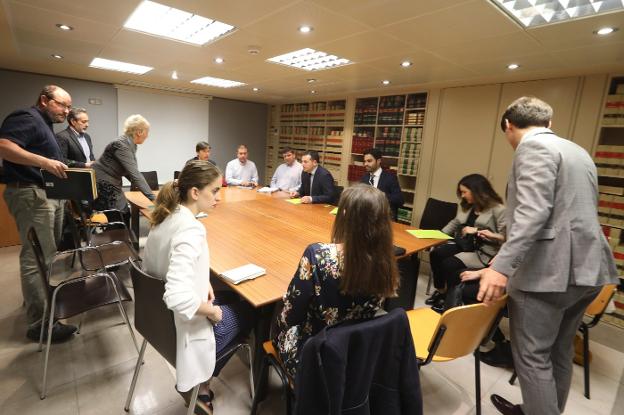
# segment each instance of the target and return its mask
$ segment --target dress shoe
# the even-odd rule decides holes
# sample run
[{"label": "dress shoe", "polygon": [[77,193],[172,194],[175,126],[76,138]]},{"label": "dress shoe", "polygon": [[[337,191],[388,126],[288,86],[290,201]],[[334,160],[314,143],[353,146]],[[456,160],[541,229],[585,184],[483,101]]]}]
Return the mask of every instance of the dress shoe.
[{"label": "dress shoe", "polygon": [[445,296],[446,295],[436,290],[430,297],[425,300],[425,304],[428,305],[433,305],[437,303],[438,301],[442,299],[443,300]]},{"label": "dress shoe", "polygon": [[[62,342],[70,339],[77,330],[77,327],[73,325],[67,325],[58,321],[53,324],[51,336],[51,343],[57,343]],[[41,323],[29,328],[26,334],[27,338],[35,342],[39,342],[40,333],[41,329]],[[47,327],[45,327],[43,335],[43,342],[47,341]]]},{"label": "dress shoe", "polygon": [[492,394],[490,398],[492,403],[501,414],[506,415],[524,415],[520,405],[515,405],[498,395]]},{"label": "dress shoe", "polygon": [[431,306],[431,309],[437,313],[442,314],[445,310],[445,303],[444,299],[441,299]]},{"label": "dress shoe", "polygon": [[509,341],[504,341],[495,343],[495,347],[488,352],[482,353],[480,355],[480,360],[484,363],[491,366],[505,368],[513,368],[513,359],[512,355],[511,348]]}]

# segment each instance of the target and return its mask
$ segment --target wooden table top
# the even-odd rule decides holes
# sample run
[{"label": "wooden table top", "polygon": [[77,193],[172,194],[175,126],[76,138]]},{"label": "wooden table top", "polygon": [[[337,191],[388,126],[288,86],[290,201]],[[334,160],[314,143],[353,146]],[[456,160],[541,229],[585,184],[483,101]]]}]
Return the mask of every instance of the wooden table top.
[{"label": "wooden table top", "polygon": [[[330,242],[332,226],[335,216],[329,213],[335,207],[321,204],[295,205],[287,202],[287,193],[279,192],[271,195],[261,194],[252,190],[233,188],[223,188],[220,192],[221,199],[216,208],[209,212],[209,216],[200,220],[206,228],[211,260],[211,271],[218,275],[230,269],[250,263],[266,268],[267,274],[254,280],[243,282],[237,285],[228,284],[254,306],[257,307],[275,302],[281,299],[297,268],[299,260],[308,245],[315,242]],[[406,248],[406,256],[445,242],[437,239],[418,239],[405,232],[413,227],[393,222],[394,244]],[[140,208],[142,213],[147,216],[151,214],[149,207],[152,203],[139,192],[126,192],[127,199]]]}]

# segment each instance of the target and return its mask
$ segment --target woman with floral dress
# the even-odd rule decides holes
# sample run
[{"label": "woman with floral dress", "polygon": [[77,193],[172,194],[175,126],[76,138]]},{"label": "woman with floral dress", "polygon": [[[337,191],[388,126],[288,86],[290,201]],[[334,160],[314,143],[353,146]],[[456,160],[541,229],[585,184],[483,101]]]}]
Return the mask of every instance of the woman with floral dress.
[{"label": "woman with floral dress", "polygon": [[337,215],[332,230],[332,243],[314,243],[307,247],[300,261],[299,266],[283,298],[284,307],[277,320],[279,331],[274,341],[277,350],[289,375],[294,380],[301,351],[305,342],[325,327],[347,320],[372,318],[382,306],[385,298],[395,295],[398,284],[398,272],[392,242],[391,211],[385,194],[372,186],[357,185],[344,190],[340,199]]}]

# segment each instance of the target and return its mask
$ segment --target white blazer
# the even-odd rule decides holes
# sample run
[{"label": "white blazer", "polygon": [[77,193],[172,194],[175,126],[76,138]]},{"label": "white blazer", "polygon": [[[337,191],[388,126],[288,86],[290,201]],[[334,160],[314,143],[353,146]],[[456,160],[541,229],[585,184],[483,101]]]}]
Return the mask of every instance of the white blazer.
[{"label": "white blazer", "polygon": [[207,301],[210,285],[210,261],[205,229],[188,208],[180,205],[175,211],[160,224],[152,228],[148,236],[144,252],[143,267],[148,274],[166,280],[164,300],[168,308],[174,312],[177,338],[176,370],[178,391],[186,392],[198,384],[207,381],[213,374],[216,357],[216,348],[213,327],[210,321],[204,316],[195,315],[202,301]]}]

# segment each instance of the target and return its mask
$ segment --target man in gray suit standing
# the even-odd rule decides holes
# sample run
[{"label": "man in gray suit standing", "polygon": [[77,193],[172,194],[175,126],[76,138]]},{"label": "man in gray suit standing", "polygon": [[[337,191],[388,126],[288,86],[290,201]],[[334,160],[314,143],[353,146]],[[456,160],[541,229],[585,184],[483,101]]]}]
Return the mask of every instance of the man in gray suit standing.
[{"label": "man in gray suit standing", "polygon": [[77,167],[81,168],[90,167],[95,159],[93,152],[92,142],[90,136],[85,132],[89,126],[89,118],[85,109],[81,108],[72,108],[67,116],[68,126],[65,130],[59,132],[56,136],[65,164],[69,167]]},{"label": "man in gray suit standing", "polygon": [[598,185],[595,165],[586,151],[571,141],[559,137],[550,130],[553,109],[546,103],[534,97],[522,97],[513,102],[502,115],[501,126],[515,153],[508,183],[507,208],[508,238],[489,268],[482,271],[478,299],[488,304],[508,292],[513,359],[520,383],[523,400],[523,405],[514,405],[498,395],[490,396],[494,406],[503,414],[551,415],[563,413],[571,382],[573,350],[573,339],[586,308],[605,284],[617,281],[617,273],[612,254],[597,219]]}]

